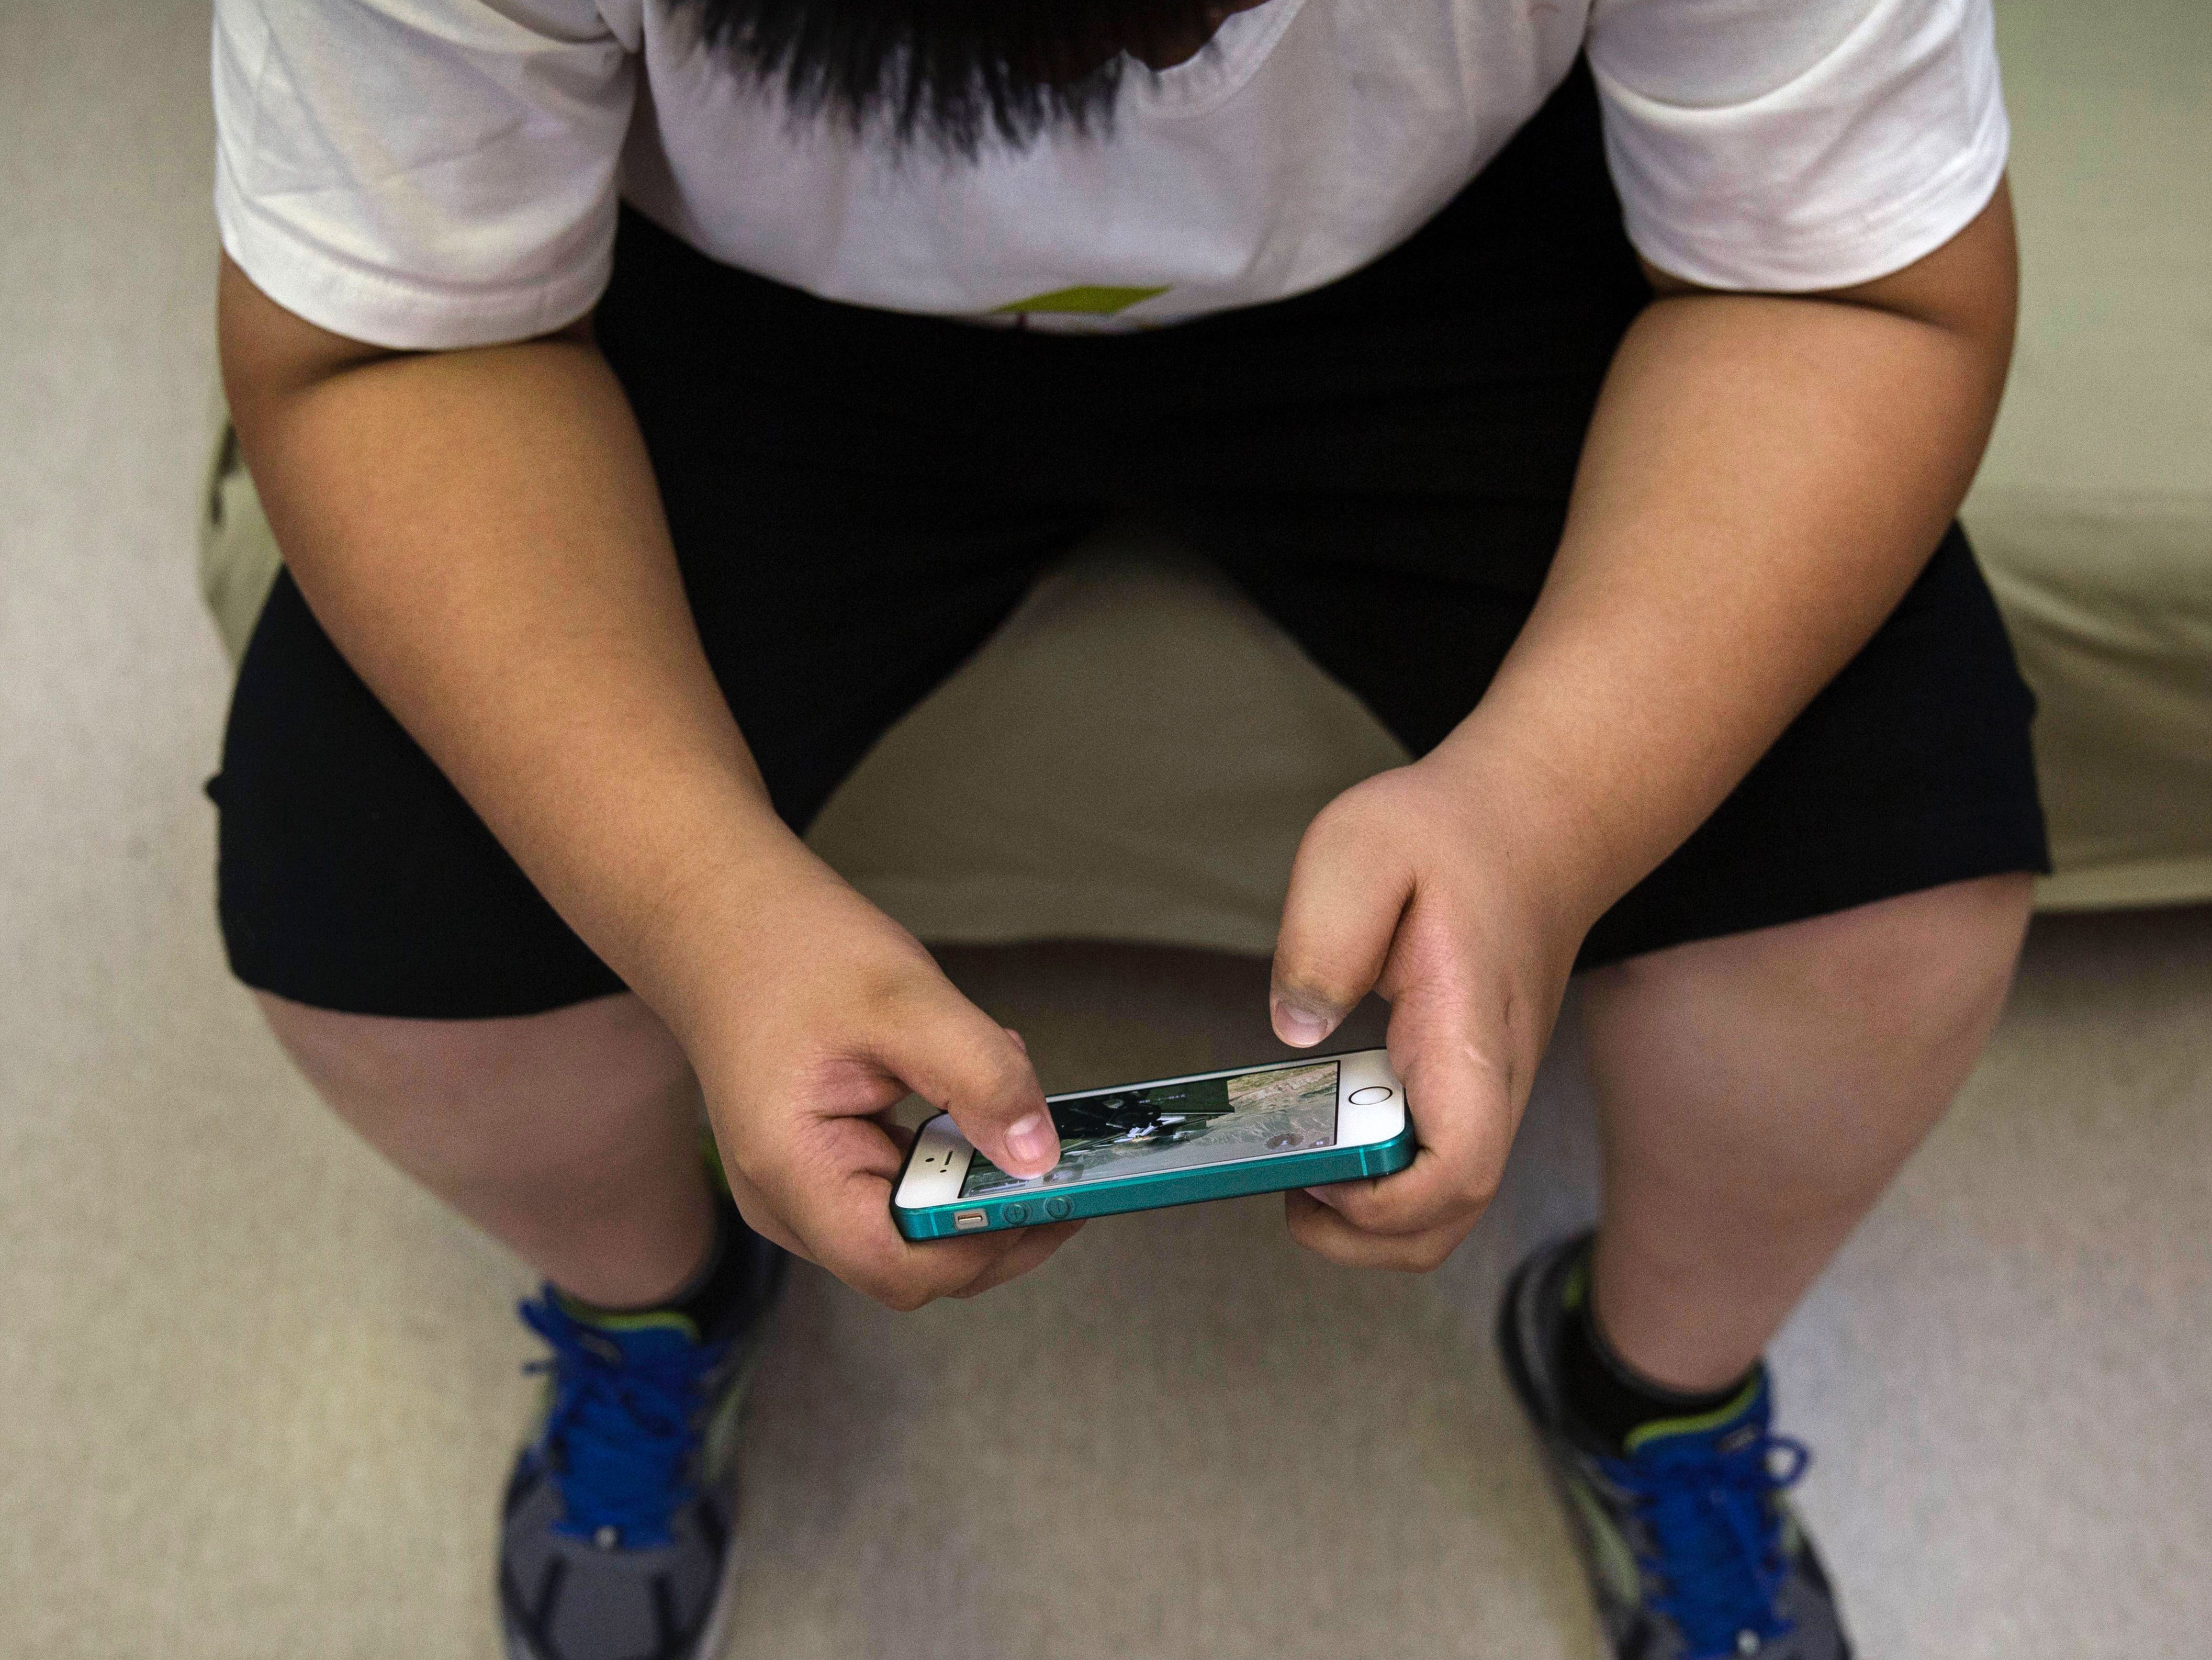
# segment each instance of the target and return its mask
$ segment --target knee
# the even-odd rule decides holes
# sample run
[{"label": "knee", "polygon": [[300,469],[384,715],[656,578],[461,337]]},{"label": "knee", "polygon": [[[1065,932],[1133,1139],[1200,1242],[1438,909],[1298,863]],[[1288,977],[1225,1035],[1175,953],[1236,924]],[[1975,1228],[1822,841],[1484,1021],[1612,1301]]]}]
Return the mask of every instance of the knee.
[{"label": "knee", "polygon": [[1802,939],[1784,943],[1783,984],[1799,984],[1822,1006],[1840,1014],[1854,1014],[1862,1031],[1895,1032],[1908,1041],[1937,1046],[1967,1040],[1978,1050],[2007,999],[2028,920],[2033,879],[2020,873],[1957,883],[1880,902],[1802,924]]},{"label": "knee", "polygon": [[617,1104],[676,1090],[688,1079],[687,1063],[665,1027],[635,997],[617,996],[538,1015],[497,1019],[437,1020],[362,1015],[324,1010],[256,993],[264,1017],[283,1048],[330,1108],[380,1150],[416,1175],[461,1183],[507,1173],[555,1150],[578,1151],[578,1136],[544,1134],[556,1117],[574,1128],[587,1126]]},{"label": "knee", "polygon": [[1686,1032],[1722,1023],[1793,1033],[1808,1047],[1855,1048],[1869,1061],[1880,1052],[1907,1063],[1946,1050],[1978,1051],[2004,1004],[2027,922],[2032,882],[2024,873],[1951,884],[1797,922],[1664,950],[1605,970],[1604,1002],[1640,1007],[1647,1031],[1668,1023]]}]

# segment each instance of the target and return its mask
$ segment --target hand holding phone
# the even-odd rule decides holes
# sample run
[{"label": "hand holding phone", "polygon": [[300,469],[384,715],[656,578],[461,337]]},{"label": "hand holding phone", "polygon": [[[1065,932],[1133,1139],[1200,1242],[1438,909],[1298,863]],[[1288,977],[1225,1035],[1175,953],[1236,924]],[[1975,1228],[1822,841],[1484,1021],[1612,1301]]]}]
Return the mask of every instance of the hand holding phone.
[{"label": "hand holding phone", "polygon": [[1534,798],[1472,729],[1474,721],[1419,762],[1370,777],[1338,797],[1310,825],[1296,856],[1274,961],[1271,1000],[1277,1034],[1298,1048],[1320,1044],[1370,989],[1389,1000],[1389,1050],[1405,1080],[1419,1145],[1415,1162],[1394,1177],[1285,1194],[1287,1224],[1297,1242],[1340,1266],[1428,1272],[1441,1265],[1472,1230],[1494,1194],[1583,938],[1611,893],[1587,857],[1530,809]]},{"label": "hand holding phone", "polygon": [[756,883],[743,912],[718,914],[710,994],[700,995],[677,1029],[702,1084],[732,1193],[754,1230],[888,1305],[908,1310],[941,1296],[971,1296],[1036,1267],[1074,1231],[1073,1224],[920,1248],[900,1237],[886,1207],[906,1150],[889,1112],[910,1090],[951,1108],[980,1142],[1025,1171],[1049,1169],[1056,1153],[1049,1138],[1024,1162],[1008,1134],[1046,1103],[1020,1042],[961,994],[911,935],[801,851],[781,879]]}]

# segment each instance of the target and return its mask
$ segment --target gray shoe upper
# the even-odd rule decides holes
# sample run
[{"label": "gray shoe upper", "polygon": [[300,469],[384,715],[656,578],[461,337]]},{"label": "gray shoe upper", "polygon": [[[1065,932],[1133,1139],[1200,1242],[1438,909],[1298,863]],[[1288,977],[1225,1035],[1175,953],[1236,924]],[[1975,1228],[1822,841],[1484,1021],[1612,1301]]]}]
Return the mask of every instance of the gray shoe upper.
[{"label": "gray shoe upper", "polygon": [[732,1522],[728,1496],[704,1491],[672,1519],[669,1544],[631,1549],[559,1532],[563,1502],[549,1471],[526,1455],[514,1476],[502,1532],[499,1585],[510,1660],[690,1660],[712,1620],[723,1589]]}]

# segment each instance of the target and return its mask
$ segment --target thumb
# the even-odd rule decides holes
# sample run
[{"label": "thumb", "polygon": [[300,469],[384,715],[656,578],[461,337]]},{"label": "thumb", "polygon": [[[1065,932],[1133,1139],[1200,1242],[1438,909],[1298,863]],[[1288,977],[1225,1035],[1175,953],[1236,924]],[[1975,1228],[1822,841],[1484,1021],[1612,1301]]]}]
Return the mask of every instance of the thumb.
[{"label": "thumb", "polygon": [[1021,1178],[1042,1175],[1058,1163],[1060,1143],[1024,1046],[942,978],[934,979],[878,1037],[878,1058],[901,1082],[949,1113],[968,1140],[1001,1169]]},{"label": "thumb", "polygon": [[1308,1048],[1325,1039],[1376,983],[1382,973],[1412,886],[1409,876],[1395,856],[1378,856],[1371,838],[1360,833],[1358,816],[1327,810],[1308,830],[1295,857],[1273,961],[1270,1000],[1273,1027],[1282,1042]]}]

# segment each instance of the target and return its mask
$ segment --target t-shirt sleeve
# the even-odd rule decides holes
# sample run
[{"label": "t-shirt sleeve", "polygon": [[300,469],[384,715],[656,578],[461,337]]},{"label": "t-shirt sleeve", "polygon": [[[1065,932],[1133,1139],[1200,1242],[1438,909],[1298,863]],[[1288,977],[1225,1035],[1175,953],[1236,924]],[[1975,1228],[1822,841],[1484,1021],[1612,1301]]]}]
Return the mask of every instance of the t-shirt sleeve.
[{"label": "t-shirt sleeve", "polygon": [[1989,202],[2002,174],[2008,142],[1989,0],[1601,0],[1593,7],[1587,49],[1601,96],[1607,149],[1631,240],[1650,262],[1684,279],[1719,289],[1801,292],[1863,283],[1900,269],[1948,241]]},{"label": "t-shirt sleeve", "polygon": [[400,349],[446,349],[525,338],[566,325],[592,306],[608,280],[617,207],[616,173],[634,99],[635,56],[591,0],[216,0],[212,79],[217,131],[216,208],[223,248],[264,293],[310,322],[370,344]]}]

